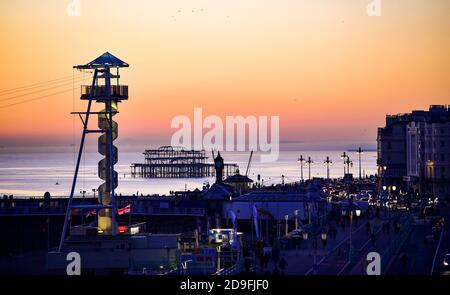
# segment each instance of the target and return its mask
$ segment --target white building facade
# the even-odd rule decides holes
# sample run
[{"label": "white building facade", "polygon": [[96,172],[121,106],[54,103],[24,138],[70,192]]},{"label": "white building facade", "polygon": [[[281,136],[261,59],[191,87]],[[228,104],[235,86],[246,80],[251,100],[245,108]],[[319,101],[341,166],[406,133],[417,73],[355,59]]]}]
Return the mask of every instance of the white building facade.
[{"label": "white building facade", "polygon": [[440,106],[431,106],[429,111],[415,111],[411,113],[410,121],[406,127],[406,169],[407,173],[404,178],[408,188],[418,192],[431,194],[437,197],[450,198],[450,106]]}]

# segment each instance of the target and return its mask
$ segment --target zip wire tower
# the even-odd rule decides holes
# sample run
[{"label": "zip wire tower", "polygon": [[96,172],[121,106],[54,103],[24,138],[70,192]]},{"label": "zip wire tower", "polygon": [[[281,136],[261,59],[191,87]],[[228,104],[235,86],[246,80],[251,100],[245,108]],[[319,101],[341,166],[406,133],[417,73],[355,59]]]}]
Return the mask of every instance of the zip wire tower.
[{"label": "zip wire tower", "polygon": [[[118,184],[118,174],[114,169],[114,165],[118,160],[118,149],[112,144],[118,135],[118,124],[113,120],[113,116],[118,113],[118,103],[128,99],[128,86],[120,85],[119,82],[120,77],[119,69],[125,67],[129,67],[129,65],[108,52],[107,52],[96,59],[85,65],[74,66],[75,69],[82,71],[93,71],[93,78],[90,86],[81,86],[81,100],[87,100],[87,108],[85,112],[73,112],[72,114],[79,115],[83,125],[83,130],[72,185],[59,246],[59,251],[61,251],[66,235],[71,213],[73,209],[83,209],[96,210],[98,223],[98,233],[104,235],[117,235],[117,229],[116,217],[117,209],[115,190]],[[72,205],[80,163],[85,141],[86,135],[91,133],[97,133],[101,134],[98,139],[98,151],[104,158],[98,162],[98,177],[104,181],[98,188],[98,205]],[[98,119],[98,128],[94,129],[89,129],[88,124],[91,115],[97,115]],[[103,105],[103,109],[97,112],[92,110],[93,101]]]}]

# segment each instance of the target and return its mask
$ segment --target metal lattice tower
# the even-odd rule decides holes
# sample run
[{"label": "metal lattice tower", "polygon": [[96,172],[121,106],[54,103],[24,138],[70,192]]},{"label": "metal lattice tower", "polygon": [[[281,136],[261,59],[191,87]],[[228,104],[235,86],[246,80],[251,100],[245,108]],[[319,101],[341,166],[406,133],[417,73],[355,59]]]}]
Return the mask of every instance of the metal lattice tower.
[{"label": "metal lattice tower", "polygon": [[[85,112],[75,112],[71,114],[78,114],[83,124],[83,131],[69,200],[59,247],[59,251],[62,248],[66,235],[69,220],[72,209],[96,209],[98,217],[98,225],[99,233],[110,235],[115,235],[117,231],[116,215],[117,211],[115,189],[118,184],[118,174],[114,169],[114,165],[118,159],[118,149],[112,144],[118,135],[118,124],[113,120],[113,116],[118,113],[118,103],[128,99],[128,86],[120,85],[119,82],[120,77],[118,68],[129,67],[129,65],[108,52],[107,52],[96,59],[85,65],[73,66],[80,71],[93,71],[93,77],[91,86],[81,86],[81,99],[89,101]],[[73,198],[82,154],[86,135],[90,133],[100,133],[98,140],[98,152],[105,157],[98,164],[98,175],[104,182],[98,187],[99,205],[72,205]],[[90,115],[98,115],[98,129],[89,129],[88,126]],[[102,103],[104,107],[101,111],[97,112],[92,111],[92,102]]]}]

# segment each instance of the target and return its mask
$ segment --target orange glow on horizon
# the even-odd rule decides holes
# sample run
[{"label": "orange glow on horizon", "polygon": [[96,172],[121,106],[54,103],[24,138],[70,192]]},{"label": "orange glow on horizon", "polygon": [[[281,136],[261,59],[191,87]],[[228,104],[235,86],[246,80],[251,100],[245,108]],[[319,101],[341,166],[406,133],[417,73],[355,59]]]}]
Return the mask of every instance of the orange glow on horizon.
[{"label": "orange glow on horizon", "polygon": [[[367,1],[342,0],[278,1],[226,1],[192,0],[130,2],[115,0],[82,0],[81,17],[68,17],[65,6],[71,1],[46,0],[42,1],[17,0],[0,3],[0,57],[2,61],[0,91],[70,75],[73,65],[86,63],[108,50],[131,65],[121,71],[123,84],[129,85],[130,99],[118,107],[119,138],[153,138],[168,142],[173,131],[170,127],[171,118],[178,115],[192,116],[194,107],[202,107],[205,115],[280,115],[281,140],[376,142],[376,128],[384,123],[385,113],[409,112],[413,109],[427,109],[429,104],[448,104],[450,95],[450,34],[450,1],[423,1],[415,0],[383,1],[382,17],[368,17],[366,13]],[[43,144],[57,137],[72,142],[73,120],[70,111],[82,110],[83,104],[79,99],[79,82],[73,96],[71,92],[7,108],[0,93],[0,141],[17,141],[26,137],[41,138]],[[79,134],[81,125],[76,117],[74,130]],[[107,26],[100,16],[109,15]]]}]

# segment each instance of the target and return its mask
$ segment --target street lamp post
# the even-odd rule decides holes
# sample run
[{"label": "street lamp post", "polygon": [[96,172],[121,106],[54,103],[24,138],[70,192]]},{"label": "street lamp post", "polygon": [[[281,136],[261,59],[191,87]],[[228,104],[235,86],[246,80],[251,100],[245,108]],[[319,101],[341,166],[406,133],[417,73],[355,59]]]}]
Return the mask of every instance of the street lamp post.
[{"label": "street lamp post", "polygon": [[382,163],[381,159],[378,159],[377,167],[378,171],[378,190],[380,194],[385,184],[385,173],[386,175],[387,166],[382,165]]},{"label": "street lamp post", "polygon": [[285,235],[287,236],[289,231],[288,230],[288,225],[289,215],[285,215]]},{"label": "street lamp post", "polygon": [[300,163],[301,171],[301,182],[303,183],[304,180],[303,175],[303,167],[305,160],[303,157],[303,155],[300,155],[299,160],[298,158],[298,163]]},{"label": "street lamp post", "polygon": [[317,274],[317,235],[314,236],[313,244],[314,252],[313,269],[313,273],[316,274]]},{"label": "street lamp post", "polygon": [[349,260],[351,263],[353,253],[353,249],[352,234],[353,220],[352,222],[353,216],[353,212],[351,211],[349,212],[350,216],[350,226],[349,243]]},{"label": "street lamp post", "polygon": [[310,158],[312,157],[308,157],[308,160],[306,162],[308,165],[308,179],[311,180],[311,165],[315,164],[314,163],[314,161]]},{"label": "street lamp post", "polygon": [[327,171],[327,180],[331,179],[330,178],[330,165],[332,165],[332,161],[330,160],[329,156],[327,156],[325,162],[324,160],[324,165],[326,165]]},{"label": "street lamp post", "polygon": [[341,154],[341,159],[345,160],[344,161],[344,177],[346,173],[347,173],[346,170],[346,161],[348,156],[347,156],[346,152],[343,152],[342,156]]},{"label": "street lamp post", "polygon": [[349,244],[349,261],[351,262],[353,254],[353,243],[352,239],[353,221],[353,213],[355,213],[357,219],[360,216],[361,212],[362,211],[358,208],[357,207],[354,211],[353,198],[353,196],[349,196],[348,198],[349,202],[349,209],[350,225]]},{"label": "street lamp post", "polygon": [[308,232],[307,231],[303,231],[302,234],[302,240],[306,241],[307,239],[308,241]]},{"label": "street lamp post", "polygon": [[165,246],[166,251],[167,255],[167,271],[171,270],[170,269],[170,248],[167,246]]},{"label": "street lamp post", "polygon": [[277,236],[279,240],[281,237],[281,222],[278,218],[277,221]]},{"label": "street lamp post", "polygon": [[361,163],[361,156],[363,153],[363,151],[360,146],[357,151],[359,158],[359,178],[361,181],[362,177],[362,173],[360,172],[362,172],[361,168],[362,170]]},{"label": "street lamp post", "polygon": [[[313,256],[313,274],[316,275],[318,271],[317,256],[318,242],[319,232],[320,231],[316,230],[315,231],[311,233],[312,243],[314,255]],[[326,247],[327,239],[327,235],[326,231],[322,230],[322,232],[320,235],[321,240],[324,246],[325,247]],[[309,236],[307,231],[303,231],[302,234],[302,240],[304,241],[308,240]]]},{"label": "street lamp post", "polygon": [[350,171],[350,167],[354,166],[353,165],[353,163],[348,155],[347,156],[347,157],[345,161],[344,162],[347,167],[347,172],[349,175]]},{"label": "street lamp post", "polygon": [[298,228],[298,216],[299,210],[294,210],[295,222],[295,230],[299,229]]},{"label": "street lamp post", "polygon": [[221,263],[220,256],[221,250],[221,246],[219,246],[221,245],[217,246],[217,255],[218,253],[217,262],[217,273],[219,273],[221,269]]},{"label": "street lamp post", "polygon": [[383,186],[383,189],[388,191],[388,197],[391,197],[391,192],[396,190],[396,186],[394,185],[395,186],[388,185],[390,186]]},{"label": "street lamp post", "polygon": [[[388,186],[384,185],[386,186],[383,186],[383,190],[388,192],[387,200],[386,205],[387,203],[388,213],[390,208],[388,207],[392,204],[387,202],[391,202],[395,196],[395,192],[397,188],[395,185],[391,186],[390,185]],[[392,192],[394,192],[394,196],[393,198]]]},{"label": "street lamp post", "polygon": [[181,262],[181,266],[180,269],[182,274],[185,275],[187,274],[188,270],[188,263],[192,262],[193,260],[191,259],[187,259],[189,260],[185,260],[184,262]]},{"label": "street lamp post", "polygon": [[322,243],[324,247],[325,248],[326,248],[327,242],[327,234],[325,228],[322,232],[321,237]]}]

